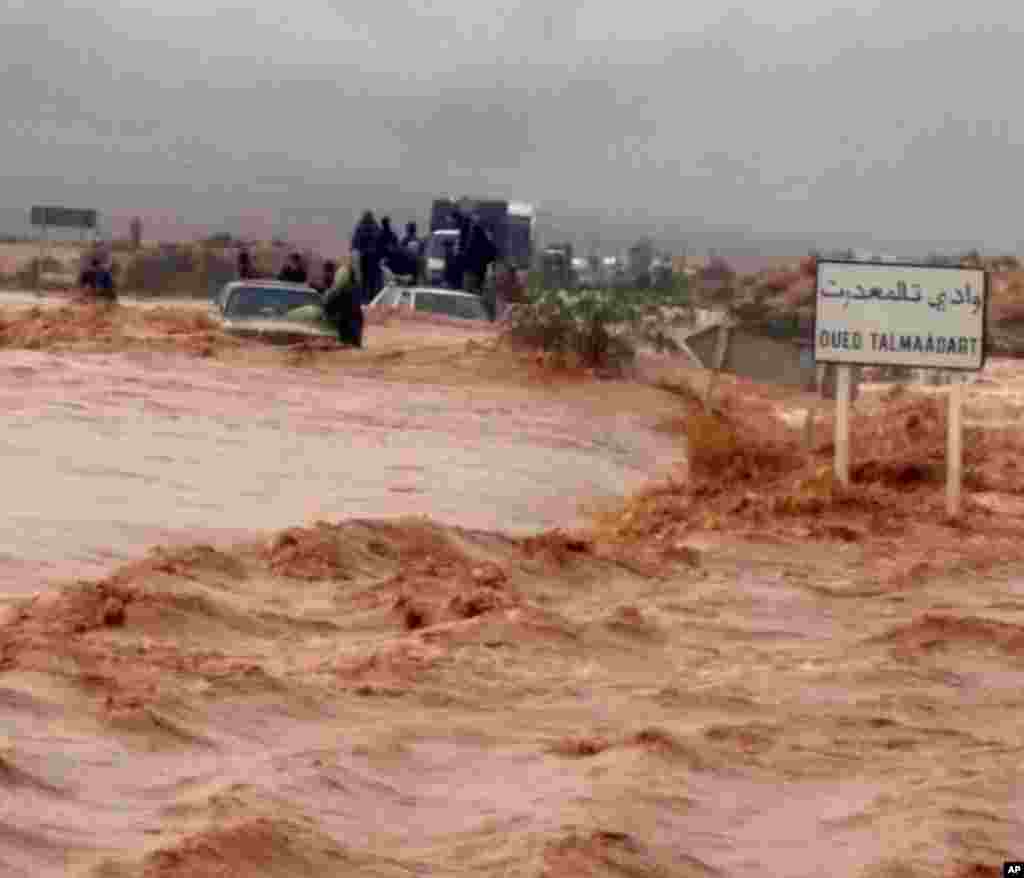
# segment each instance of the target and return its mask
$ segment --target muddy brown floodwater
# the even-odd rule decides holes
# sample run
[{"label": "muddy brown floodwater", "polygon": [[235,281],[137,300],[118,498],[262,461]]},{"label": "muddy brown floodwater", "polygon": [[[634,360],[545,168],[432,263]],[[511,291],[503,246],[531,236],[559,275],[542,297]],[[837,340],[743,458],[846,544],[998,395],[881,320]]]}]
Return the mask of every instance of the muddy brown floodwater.
[{"label": "muddy brown floodwater", "polygon": [[0,412],[3,419],[2,450],[8,497],[0,538],[0,585],[5,591],[35,589],[52,576],[93,575],[158,543],[203,540],[219,543],[250,533],[319,519],[425,513],[442,522],[519,533],[572,522],[583,499],[622,493],[674,459],[671,442],[637,427],[629,415],[601,415],[571,403],[490,389],[408,386],[384,380],[277,367],[245,368],[172,354],[116,353],[105,355],[10,351],[0,361]]},{"label": "muddy brown floodwater", "polygon": [[[937,409],[928,399],[872,400],[855,419],[857,490],[836,493],[820,473],[827,449],[796,459],[784,419],[801,401],[724,383],[719,421],[692,412],[692,395],[637,382],[557,378],[492,345],[487,333],[403,324],[377,326],[367,351],[265,351],[229,345],[193,319],[155,310],[151,318],[64,310],[60,326],[39,312],[0,325],[0,399],[6,503],[0,595],[0,875],[153,878],[340,876],[741,876],[893,878],[999,876],[1002,860],[1024,856],[1024,563],[1019,444],[1011,431],[972,438],[967,521],[941,520],[942,489],[931,470],[905,466],[905,455],[929,458],[943,433]],[[1019,370],[1000,366],[969,393],[969,418],[1005,426],[1018,406]],[[601,509],[585,528],[579,504],[630,491],[668,471],[671,479]],[[684,454],[678,424],[692,431],[688,467],[671,468]]]}]

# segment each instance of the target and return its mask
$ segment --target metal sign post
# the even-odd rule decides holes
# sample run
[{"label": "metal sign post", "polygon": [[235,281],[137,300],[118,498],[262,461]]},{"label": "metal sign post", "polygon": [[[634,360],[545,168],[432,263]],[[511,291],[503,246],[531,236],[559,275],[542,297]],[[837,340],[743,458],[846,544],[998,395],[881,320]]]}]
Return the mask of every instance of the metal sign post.
[{"label": "metal sign post", "polygon": [[850,365],[839,365],[837,371],[835,434],[835,457],[834,461],[835,475],[838,481],[844,488],[849,486],[849,431],[850,395]]},{"label": "metal sign post", "polygon": [[[984,270],[881,262],[823,260],[818,262],[815,325],[815,361],[838,366],[837,404],[835,430],[835,474],[840,484],[849,485],[849,437],[850,367],[854,365],[891,366],[969,372],[982,370],[985,362],[988,293],[988,277]],[[947,451],[947,506],[950,516],[957,516],[961,508],[962,464],[962,380],[950,384]]]},{"label": "metal sign post", "polygon": [[954,376],[949,388],[947,427],[947,513],[951,519],[959,516],[962,504],[962,425],[963,383],[958,376]]},{"label": "metal sign post", "polygon": [[821,398],[817,399],[807,408],[804,423],[804,448],[808,453],[812,451],[814,446],[815,423],[817,407]]},{"label": "metal sign post", "polygon": [[42,295],[42,270],[47,258],[49,245],[48,239],[47,226],[44,221],[41,232],[39,254],[35,270],[33,273],[35,292],[38,297]]},{"label": "metal sign post", "polygon": [[717,385],[725,360],[730,339],[730,327],[726,322],[722,322],[718,327],[717,333],[716,346],[712,368],[709,372],[704,394],[703,404],[706,411],[710,413],[712,396]]}]

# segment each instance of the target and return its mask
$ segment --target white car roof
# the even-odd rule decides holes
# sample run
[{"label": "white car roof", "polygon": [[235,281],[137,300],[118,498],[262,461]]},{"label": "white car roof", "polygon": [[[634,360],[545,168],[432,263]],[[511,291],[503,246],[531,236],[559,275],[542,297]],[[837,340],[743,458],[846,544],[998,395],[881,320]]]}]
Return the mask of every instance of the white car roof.
[{"label": "white car roof", "polygon": [[288,282],[270,279],[249,279],[229,282],[225,288],[228,292],[241,287],[264,287],[286,289],[308,292],[317,292],[314,288],[307,284],[302,283]]},{"label": "white car roof", "polygon": [[477,299],[480,297],[474,294],[463,291],[440,287],[388,287],[387,290],[400,290],[415,293],[432,293],[460,297],[467,297]]}]

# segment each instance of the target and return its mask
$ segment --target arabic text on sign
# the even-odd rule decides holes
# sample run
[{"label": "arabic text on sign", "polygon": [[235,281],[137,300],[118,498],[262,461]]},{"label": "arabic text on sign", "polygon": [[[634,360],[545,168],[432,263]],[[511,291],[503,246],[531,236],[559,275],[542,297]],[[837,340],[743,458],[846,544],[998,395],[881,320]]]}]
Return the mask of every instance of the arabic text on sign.
[{"label": "arabic text on sign", "polygon": [[[822,298],[842,299],[846,308],[851,301],[860,301],[875,300],[887,302],[906,302],[915,303],[925,300],[921,285],[914,283],[909,285],[902,281],[897,282],[895,289],[886,289],[880,286],[866,287],[860,283],[849,288],[839,286],[836,281],[831,280],[819,291]],[[935,310],[945,311],[948,305],[972,305],[974,314],[980,310],[983,298],[975,292],[970,284],[965,284],[963,289],[942,290],[934,297],[926,300],[928,305]]]}]

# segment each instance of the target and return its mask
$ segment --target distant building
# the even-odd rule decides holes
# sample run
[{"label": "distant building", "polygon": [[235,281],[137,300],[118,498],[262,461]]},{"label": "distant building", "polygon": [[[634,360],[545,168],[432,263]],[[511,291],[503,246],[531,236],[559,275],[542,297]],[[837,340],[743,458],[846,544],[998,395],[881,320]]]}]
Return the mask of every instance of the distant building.
[{"label": "distant building", "polygon": [[655,255],[653,242],[648,239],[643,239],[629,249],[628,258],[628,269],[630,278],[634,283],[650,281],[651,268]]}]

